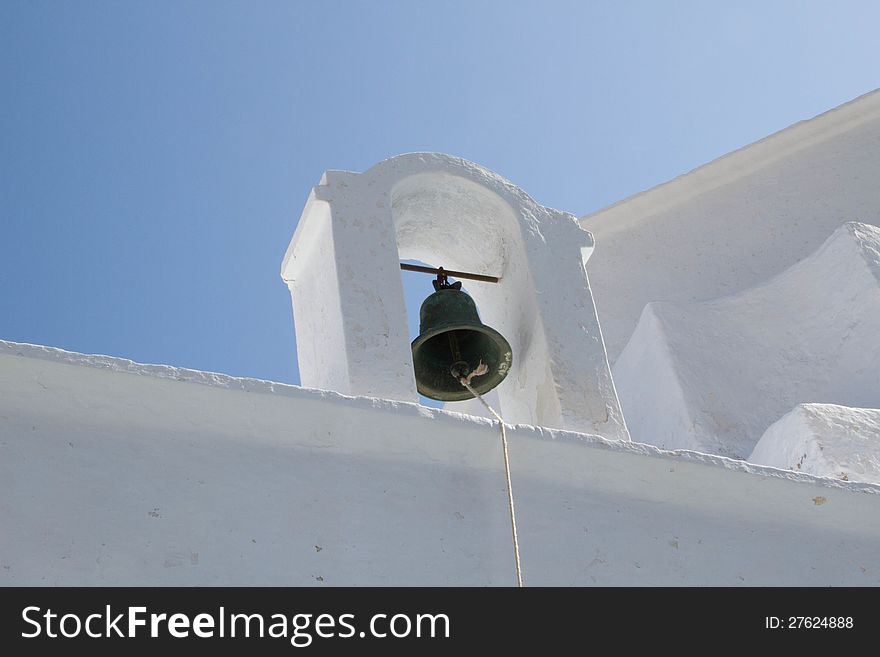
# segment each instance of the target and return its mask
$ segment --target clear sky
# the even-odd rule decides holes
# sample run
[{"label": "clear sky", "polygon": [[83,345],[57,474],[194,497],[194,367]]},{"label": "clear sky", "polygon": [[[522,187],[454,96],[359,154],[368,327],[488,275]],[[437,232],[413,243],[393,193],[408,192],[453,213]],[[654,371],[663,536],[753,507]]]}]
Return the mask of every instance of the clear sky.
[{"label": "clear sky", "polygon": [[[280,262],[310,189],[325,169],[364,170],[383,158],[410,151],[438,151],[461,156],[499,172],[543,204],[582,215],[652,186],[762,137],[880,86],[880,1],[860,1],[531,1],[193,1],[1,0],[0,16],[0,338],[297,384],[298,378],[289,294],[279,277]],[[418,289],[408,282],[411,305],[430,291],[430,278],[418,277]]]}]

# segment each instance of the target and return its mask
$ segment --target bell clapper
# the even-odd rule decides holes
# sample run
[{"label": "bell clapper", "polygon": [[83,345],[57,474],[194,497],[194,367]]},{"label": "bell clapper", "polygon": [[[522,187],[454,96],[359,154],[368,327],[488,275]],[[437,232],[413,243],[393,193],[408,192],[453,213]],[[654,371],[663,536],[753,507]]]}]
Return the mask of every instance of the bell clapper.
[{"label": "bell clapper", "polygon": [[462,358],[458,341],[456,331],[449,331],[447,334],[453,361],[449,372],[457,379],[467,377],[470,372],[470,365]]}]

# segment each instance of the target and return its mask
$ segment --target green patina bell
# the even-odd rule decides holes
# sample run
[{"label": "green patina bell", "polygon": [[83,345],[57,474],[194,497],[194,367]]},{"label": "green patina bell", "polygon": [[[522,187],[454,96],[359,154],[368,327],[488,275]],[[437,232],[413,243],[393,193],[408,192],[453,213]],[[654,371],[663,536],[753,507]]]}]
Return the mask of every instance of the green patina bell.
[{"label": "green patina bell", "polygon": [[497,386],[506,376],[512,363],[512,350],[506,339],[498,332],[480,321],[476,306],[471,297],[460,289],[461,283],[448,284],[443,276],[434,282],[435,290],[420,306],[420,334],[412,343],[413,359],[418,392],[426,397],[441,401],[459,401],[474,397],[457,379],[477,370],[481,362],[489,367],[487,373],[471,378],[470,385],[481,395]]}]

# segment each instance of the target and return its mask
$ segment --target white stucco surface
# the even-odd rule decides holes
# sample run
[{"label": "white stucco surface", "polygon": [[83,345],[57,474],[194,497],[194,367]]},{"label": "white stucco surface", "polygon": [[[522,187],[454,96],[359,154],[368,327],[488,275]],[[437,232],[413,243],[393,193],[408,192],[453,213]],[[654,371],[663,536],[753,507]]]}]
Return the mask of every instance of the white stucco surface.
[{"label": "white stucco surface", "polygon": [[849,220],[880,226],[880,91],[874,91],[810,120],[795,125],[716,160],[678,178],[580,219],[582,225],[593,233],[597,246],[587,266],[610,360],[614,363],[630,338],[648,302],[698,302],[736,293],[769,279],[813,253],[838,226]]},{"label": "white stucco surface", "polygon": [[[488,421],[406,403],[343,395],[264,382],[0,341],[0,585],[132,584],[137,585],[513,585],[514,576],[498,430]],[[510,431],[511,461],[526,585],[880,585],[880,486],[826,479],[689,452],[669,453],[650,446],[575,433],[518,426]]]},{"label": "white stucco surface", "polygon": [[800,404],[768,428],[749,457],[749,462],[845,480],[880,483],[880,409],[854,408],[831,404]]},{"label": "white stucco surface", "polygon": [[873,408],[880,405],[880,228],[850,221],[837,229],[816,252],[770,280],[732,295],[701,303],[649,303],[629,343],[614,365],[615,382],[633,439],[669,449],[689,449],[737,458],[747,458],[767,428],[797,404],[814,402]]}]

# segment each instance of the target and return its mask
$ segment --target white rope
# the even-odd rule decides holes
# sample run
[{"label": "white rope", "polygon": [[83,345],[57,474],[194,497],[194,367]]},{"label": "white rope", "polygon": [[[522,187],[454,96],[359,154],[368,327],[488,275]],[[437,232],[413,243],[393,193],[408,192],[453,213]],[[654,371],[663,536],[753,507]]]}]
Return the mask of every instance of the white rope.
[{"label": "white rope", "polygon": [[488,366],[480,361],[478,367],[466,377],[459,378],[459,382],[482,403],[485,408],[499,421],[507,488],[510,518],[514,552],[516,572],[518,587],[523,588],[523,583],[516,523],[514,502],[512,490],[511,475],[508,451],[508,443],[506,435],[505,423],[501,417],[470,384],[470,380],[476,376],[480,376],[488,372]]}]

